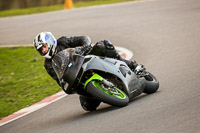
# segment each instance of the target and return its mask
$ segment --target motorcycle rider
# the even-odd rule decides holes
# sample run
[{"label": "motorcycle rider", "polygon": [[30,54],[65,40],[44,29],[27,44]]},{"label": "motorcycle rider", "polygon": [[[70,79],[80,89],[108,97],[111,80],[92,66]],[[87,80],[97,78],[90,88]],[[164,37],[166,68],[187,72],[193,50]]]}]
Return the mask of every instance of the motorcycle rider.
[{"label": "motorcycle rider", "polygon": [[[51,32],[40,32],[35,38],[33,42],[36,50],[40,53],[41,56],[45,57],[45,59],[44,66],[48,74],[54,79],[55,79],[60,86],[63,87],[60,82],[52,66],[52,57],[57,53],[65,49],[70,48],[77,48],[78,46],[78,53],[81,53],[86,52],[86,53],[95,55],[100,56],[114,58],[123,61],[134,71],[137,66],[140,66],[135,62],[137,61],[129,61],[124,59],[119,55],[114,46],[109,40],[104,40],[97,42],[92,48],[91,44],[91,40],[89,37],[85,36],[63,36],[56,40],[54,36],[53,36]],[[81,95],[79,97],[82,108],[88,111],[91,111],[96,110],[100,103],[100,101]]]}]

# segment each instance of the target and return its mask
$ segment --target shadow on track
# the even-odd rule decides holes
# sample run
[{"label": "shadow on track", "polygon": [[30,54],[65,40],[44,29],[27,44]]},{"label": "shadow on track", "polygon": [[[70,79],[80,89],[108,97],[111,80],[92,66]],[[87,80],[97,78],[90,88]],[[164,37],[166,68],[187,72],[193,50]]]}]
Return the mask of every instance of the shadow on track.
[{"label": "shadow on track", "polygon": [[147,95],[148,94],[143,94],[131,100],[129,104],[126,106],[121,108],[112,106],[107,104],[101,103],[101,104],[96,111],[88,112],[84,111],[82,108],[77,105],[78,108],[74,108],[69,111],[71,112],[70,114],[66,113],[67,114],[61,117],[60,116],[56,118],[54,117],[56,119],[49,120],[47,121],[52,121],[47,124],[44,124],[43,122],[43,127],[55,126],[59,125],[60,126],[68,126],[72,125],[76,123],[83,123],[87,121],[92,121],[100,118],[105,117],[105,118],[111,115],[114,115],[122,113],[127,111],[130,107],[134,107],[134,104],[141,101],[142,100],[146,99],[146,100],[152,96],[154,96],[159,93],[159,91],[153,94]]}]

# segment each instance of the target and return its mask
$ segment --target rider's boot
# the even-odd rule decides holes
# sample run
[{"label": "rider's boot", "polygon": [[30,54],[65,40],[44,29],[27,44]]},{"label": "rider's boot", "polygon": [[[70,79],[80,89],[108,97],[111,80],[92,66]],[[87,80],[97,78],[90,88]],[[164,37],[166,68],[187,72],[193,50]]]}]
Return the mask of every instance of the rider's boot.
[{"label": "rider's boot", "polygon": [[145,69],[144,65],[137,65],[137,66],[134,71],[134,72],[136,75],[145,76],[146,72],[146,67]]},{"label": "rider's boot", "polygon": [[83,96],[80,95],[79,97],[82,108],[87,111],[95,111],[98,106],[99,106],[101,102],[100,101],[89,97]]}]

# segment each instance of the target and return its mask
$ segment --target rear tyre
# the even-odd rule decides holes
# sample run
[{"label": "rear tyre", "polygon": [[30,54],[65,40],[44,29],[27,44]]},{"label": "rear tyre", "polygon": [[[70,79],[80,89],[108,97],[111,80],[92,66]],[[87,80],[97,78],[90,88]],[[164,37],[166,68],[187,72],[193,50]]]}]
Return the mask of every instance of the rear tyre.
[{"label": "rear tyre", "polygon": [[145,88],[143,92],[149,94],[153,93],[157,91],[159,87],[159,82],[155,76],[153,74],[149,73],[149,74],[145,76]]},{"label": "rear tyre", "polygon": [[110,88],[105,85],[99,81],[90,81],[87,86],[86,88],[88,93],[89,93],[97,99],[104,102],[105,103],[107,103],[114,106],[121,107],[125,106],[129,103],[129,99],[127,95],[121,90],[116,87]]}]

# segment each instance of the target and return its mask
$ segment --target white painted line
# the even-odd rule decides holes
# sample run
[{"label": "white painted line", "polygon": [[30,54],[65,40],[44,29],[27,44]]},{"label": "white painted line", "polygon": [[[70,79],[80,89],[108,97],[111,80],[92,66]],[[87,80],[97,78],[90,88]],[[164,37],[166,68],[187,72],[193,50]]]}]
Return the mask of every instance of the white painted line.
[{"label": "white painted line", "polygon": [[45,98],[46,99],[51,99],[51,97],[58,96],[57,98],[49,102],[43,103],[39,103],[41,102],[32,105],[26,108],[22,109],[18,111],[13,114],[10,115],[6,117],[1,119],[0,122],[0,126],[2,126],[8,123],[18,119],[27,115],[39,109],[48,105],[61,99],[65,97],[66,96],[68,95],[63,91],[62,91],[60,92],[59,92],[49,97]]}]

